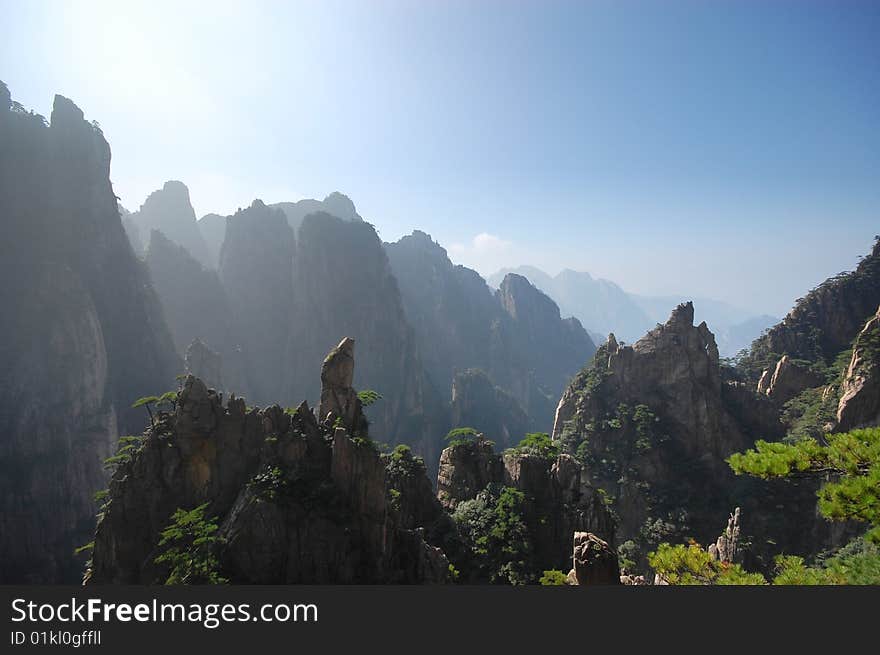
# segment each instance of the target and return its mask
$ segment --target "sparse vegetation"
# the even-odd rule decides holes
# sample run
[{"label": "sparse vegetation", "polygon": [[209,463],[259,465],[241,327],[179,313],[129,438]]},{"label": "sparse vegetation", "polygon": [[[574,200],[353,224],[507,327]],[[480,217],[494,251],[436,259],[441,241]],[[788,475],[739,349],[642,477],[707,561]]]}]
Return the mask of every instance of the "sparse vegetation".
[{"label": "sparse vegetation", "polygon": [[541,432],[528,433],[523,440],[515,447],[510,450],[517,453],[534,455],[546,459],[554,459],[559,456],[560,450],[560,446],[553,442],[549,434]]},{"label": "sparse vegetation", "polygon": [[218,526],[215,519],[205,518],[208,502],[190,510],[179,509],[175,511],[168,526],[163,530],[158,545],[161,552],[153,561],[169,570],[162,584],[168,585],[187,584],[224,584],[229,581],[221,575],[219,563],[215,550],[219,543]]}]

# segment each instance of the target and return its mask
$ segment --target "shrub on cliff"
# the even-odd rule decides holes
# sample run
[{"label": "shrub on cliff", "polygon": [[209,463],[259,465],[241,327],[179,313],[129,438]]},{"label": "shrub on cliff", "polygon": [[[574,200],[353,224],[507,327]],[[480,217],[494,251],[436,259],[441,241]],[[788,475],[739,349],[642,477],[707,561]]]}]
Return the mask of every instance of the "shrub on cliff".
[{"label": "shrub on cliff", "polygon": [[530,454],[538,456],[545,459],[556,459],[560,453],[560,446],[553,442],[549,434],[541,432],[528,433],[522,441],[515,447],[511,449],[514,452],[524,454]]},{"label": "shrub on cliff", "polygon": [[522,510],[525,497],[523,493],[511,487],[503,487],[498,491],[490,485],[473,499],[460,503],[453,516],[465,541],[473,555],[475,572],[478,578],[494,584],[527,584],[535,581],[536,575],[531,566],[532,546],[524,520]]},{"label": "shrub on cliff", "polygon": [[214,550],[220,541],[217,535],[218,527],[215,519],[205,518],[205,512],[209,503],[205,503],[191,510],[177,509],[171,517],[171,522],[162,532],[158,546],[162,552],[154,560],[157,565],[167,567],[168,573],[164,581],[165,585],[184,584],[224,584],[229,581],[219,573],[219,561]]}]

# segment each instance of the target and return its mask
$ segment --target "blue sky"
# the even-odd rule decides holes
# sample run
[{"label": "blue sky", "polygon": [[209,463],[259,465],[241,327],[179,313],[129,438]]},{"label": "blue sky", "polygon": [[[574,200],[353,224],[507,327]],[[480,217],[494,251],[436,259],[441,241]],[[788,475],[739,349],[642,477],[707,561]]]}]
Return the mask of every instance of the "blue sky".
[{"label": "blue sky", "polygon": [[783,315],[798,296],[828,276],[853,267],[880,227],[880,2],[577,2],[226,2],[53,2],[1,0],[0,76],[22,104],[48,116],[54,92],[69,96],[101,124],[114,152],[111,176],[124,205],[133,210],[168,178],[188,184],[197,213],[230,213],[258,196],[268,202],[346,192],[387,241],[421,228],[447,247],[453,259],[487,274],[500,267],[529,263],[555,273],[564,266],[614,280],[630,291],[657,294],[681,293],[718,298],[756,311]]}]

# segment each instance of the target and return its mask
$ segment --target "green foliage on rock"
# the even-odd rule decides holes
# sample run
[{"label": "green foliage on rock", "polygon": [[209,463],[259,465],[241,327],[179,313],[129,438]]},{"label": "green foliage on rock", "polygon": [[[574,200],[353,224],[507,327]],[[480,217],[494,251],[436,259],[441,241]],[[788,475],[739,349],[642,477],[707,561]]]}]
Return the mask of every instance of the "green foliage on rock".
[{"label": "green foliage on rock", "polygon": [[471,427],[459,427],[449,431],[445,437],[450,447],[477,442],[494,443],[485,439],[482,433]]},{"label": "green foliage on rock", "polygon": [[408,477],[426,474],[426,466],[423,458],[419,456],[414,455],[409,445],[399,444],[394,449],[387,457],[387,462],[386,469],[392,478],[401,477]]},{"label": "green foliage on rock", "polygon": [[132,460],[134,456],[143,444],[143,436],[129,436],[120,437],[117,444],[117,449],[114,455],[104,460],[103,465],[105,469],[115,473],[119,468]]},{"label": "green foliage on rock", "polygon": [[466,543],[473,554],[478,577],[493,584],[509,584],[516,585],[534,582],[535,575],[531,568],[531,559],[533,548],[523,516],[523,504],[526,498],[522,492],[510,487],[504,487],[497,491],[490,486],[478,494],[477,498],[459,503],[453,516]]},{"label": "green foliage on rock", "polygon": [[380,393],[374,390],[368,389],[367,390],[363,390],[357,393],[357,395],[363,407],[368,407],[384,397]]},{"label": "green foliage on rock", "polygon": [[168,568],[168,574],[164,581],[165,585],[186,584],[224,584],[229,581],[220,574],[219,561],[215,553],[219,540],[217,535],[218,527],[215,519],[205,518],[208,502],[190,510],[179,509],[175,511],[168,526],[163,530],[158,545],[161,552],[153,561],[157,564]]},{"label": "green foliage on rock", "polygon": [[527,433],[525,437],[518,445],[511,449],[512,452],[535,455],[545,459],[556,459],[560,453],[560,446],[553,441],[548,433],[541,432]]},{"label": "green foliage on rock", "polygon": [[286,481],[282,470],[276,466],[268,466],[254,476],[249,485],[255,492],[258,497],[270,500],[275,500],[279,494],[285,490],[286,486]]}]

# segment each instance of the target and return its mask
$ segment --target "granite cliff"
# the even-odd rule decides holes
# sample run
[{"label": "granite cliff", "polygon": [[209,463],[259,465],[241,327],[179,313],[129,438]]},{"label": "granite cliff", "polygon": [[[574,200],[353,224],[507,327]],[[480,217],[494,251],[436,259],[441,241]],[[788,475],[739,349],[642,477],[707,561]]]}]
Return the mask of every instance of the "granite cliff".
[{"label": "granite cliff", "polygon": [[74,548],[87,542],[94,513],[93,494],[107,483],[101,461],[110,454],[118,436],[140,427],[142,417],[129,407],[136,398],[173,385],[174,375],[182,369],[145,267],[137,259],[127,239],[109,177],[111,151],[98,126],[85,120],[82,111],[69,99],[56,95],[50,122],[12,102],[4,84],[0,85],[0,214],[5,236],[0,241],[0,276],[14,282],[0,287],[4,319],[0,325],[0,416],[0,582],[72,582],[81,564],[72,557]]}]

